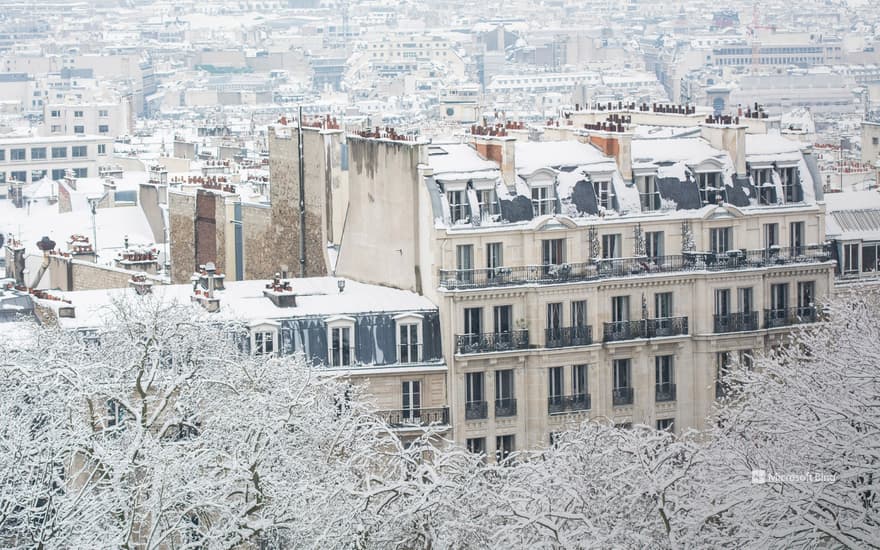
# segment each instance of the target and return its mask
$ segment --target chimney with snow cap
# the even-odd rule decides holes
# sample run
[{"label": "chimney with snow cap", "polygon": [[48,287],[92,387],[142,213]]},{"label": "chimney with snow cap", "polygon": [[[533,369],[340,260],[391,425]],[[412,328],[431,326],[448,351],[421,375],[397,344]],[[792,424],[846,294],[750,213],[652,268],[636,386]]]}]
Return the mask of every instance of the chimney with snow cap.
[{"label": "chimney with snow cap", "polygon": [[279,273],[276,273],[273,280],[266,284],[263,295],[272,301],[275,306],[281,308],[291,308],[296,306],[296,296],[292,287],[288,280],[282,280]]}]

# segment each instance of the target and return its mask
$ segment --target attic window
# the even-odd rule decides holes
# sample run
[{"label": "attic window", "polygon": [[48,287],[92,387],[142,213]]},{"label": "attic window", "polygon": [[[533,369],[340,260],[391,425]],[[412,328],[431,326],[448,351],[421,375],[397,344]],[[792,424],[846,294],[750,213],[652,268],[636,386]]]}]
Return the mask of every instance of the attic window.
[{"label": "attic window", "polygon": [[429,156],[440,155],[447,155],[448,153],[446,150],[441,147],[437,146],[429,146],[428,148],[428,152]]}]

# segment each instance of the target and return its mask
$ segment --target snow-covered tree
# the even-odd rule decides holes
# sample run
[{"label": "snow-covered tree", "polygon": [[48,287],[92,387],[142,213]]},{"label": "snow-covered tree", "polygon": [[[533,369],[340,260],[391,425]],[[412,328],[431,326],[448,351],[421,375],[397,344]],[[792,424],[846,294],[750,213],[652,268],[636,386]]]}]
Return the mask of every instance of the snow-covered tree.
[{"label": "snow-covered tree", "polygon": [[842,297],[825,308],[826,322],[805,327],[792,337],[791,344],[757,360],[753,368],[735,369],[730,381],[736,395],[720,409],[711,431],[695,489],[705,500],[696,512],[694,540],[713,546],[723,542],[732,546],[772,548],[819,547],[880,548],[880,340],[880,295],[872,291]]},{"label": "snow-covered tree", "polygon": [[107,314],[108,323],[95,336],[54,329],[35,329],[26,346],[0,350],[0,466],[0,545],[5,547],[234,548],[262,543],[277,547],[304,546],[341,547],[357,540],[369,541],[381,522],[368,519],[381,507],[380,486],[411,478],[420,457],[419,445],[407,448],[358,398],[358,390],[338,380],[316,376],[298,359],[254,357],[240,351],[238,343],[243,334],[238,324],[218,322],[197,308],[166,303],[155,297],[142,297],[134,302],[117,302]]}]

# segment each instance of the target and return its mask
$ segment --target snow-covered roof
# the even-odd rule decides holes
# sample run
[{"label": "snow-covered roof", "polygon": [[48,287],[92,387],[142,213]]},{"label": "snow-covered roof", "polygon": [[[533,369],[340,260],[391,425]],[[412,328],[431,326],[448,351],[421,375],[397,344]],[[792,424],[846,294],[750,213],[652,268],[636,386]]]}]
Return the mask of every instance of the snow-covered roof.
[{"label": "snow-covered roof", "polygon": [[[428,164],[434,170],[435,178],[444,179],[441,174],[457,174],[478,172],[487,174],[491,173],[497,176],[499,168],[498,163],[481,158],[475,149],[469,145],[456,143],[452,144],[439,143],[428,145]],[[457,175],[454,179],[459,179]]]},{"label": "snow-covered roof", "polygon": [[746,157],[748,161],[755,162],[796,162],[802,158],[801,147],[801,143],[784,137],[776,131],[771,131],[766,134],[746,134]]},{"label": "snow-covered roof", "polygon": [[[412,292],[358,282],[346,279],[343,292],[338,291],[338,278],[328,277],[317,277],[289,280],[297,299],[295,307],[280,308],[263,295],[267,280],[229,281],[225,282],[225,290],[216,292],[215,296],[220,299],[220,310],[209,315],[226,319],[237,319],[248,322],[286,318],[360,314],[367,313],[419,311],[437,310],[436,306],[429,300]],[[137,298],[135,291],[130,288],[119,289],[60,292],[54,294],[71,301],[76,310],[76,318],[60,318],[58,323],[67,328],[83,328],[98,325],[109,312],[109,306],[114,298]],[[192,285],[175,285],[153,286],[152,295],[171,301],[189,303],[192,292]],[[199,311],[203,311],[199,305],[193,305]]]},{"label": "snow-covered roof", "polygon": [[826,236],[843,240],[852,239],[870,241],[880,241],[880,194],[876,191],[852,191],[839,193],[829,193],[824,196],[827,205],[826,230]]},{"label": "snow-covered roof", "polygon": [[613,170],[616,165],[614,159],[606,156],[593,146],[572,140],[565,140],[561,141],[527,142],[515,142],[515,166],[518,173],[524,175],[530,174],[541,168],[547,167],[601,165],[602,169]]}]

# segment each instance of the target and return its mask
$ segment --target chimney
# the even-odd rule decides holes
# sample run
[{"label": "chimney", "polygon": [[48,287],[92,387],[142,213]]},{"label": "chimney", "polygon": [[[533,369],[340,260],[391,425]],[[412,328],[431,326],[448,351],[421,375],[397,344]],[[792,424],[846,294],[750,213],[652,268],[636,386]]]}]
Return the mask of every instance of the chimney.
[{"label": "chimney", "polygon": [[714,148],[727,151],[732,159],[737,177],[742,178],[747,177],[746,162],[745,139],[747,126],[739,124],[737,119],[719,119],[710,122],[707,120],[701,124],[701,137],[709,142]]},{"label": "chimney", "polygon": [[200,267],[200,271],[192,276],[191,280],[193,284],[193,295],[190,300],[199,302],[206,311],[211,312],[217,312],[220,308],[220,299],[214,294],[218,291],[224,290],[224,275],[216,273],[216,268],[214,264],[210,262]]},{"label": "chimney", "polygon": [[598,130],[588,130],[588,138],[590,143],[600,149],[605,155],[614,157],[619,171],[625,181],[632,181],[633,177],[632,170],[632,145],[633,133],[622,126],[611,124],[608,129]]},{"label": "chimney", "polygon": [[141,296],[151,294],[153,283],[147,279],[145,272],[132,275],[128,282],[130,287],[134,289],[136,293]]},{"label": "chimney", "polygon": [[510,136],[504,135],[484,135],[472,134],[473,144],[480,156],[488,160],[498,162],[500,166],[502,178],[507,186],[511,186],[515,185],[515,148],[516,138]]},{"label": "chimney", "polygon": [[290,283],[288,280],[282,280],[279,273],[276,273],[273,280],[266,284],[263,295],[271,300],[276,307],[283,308],[291,308],[296,306],[296,296]]}]

